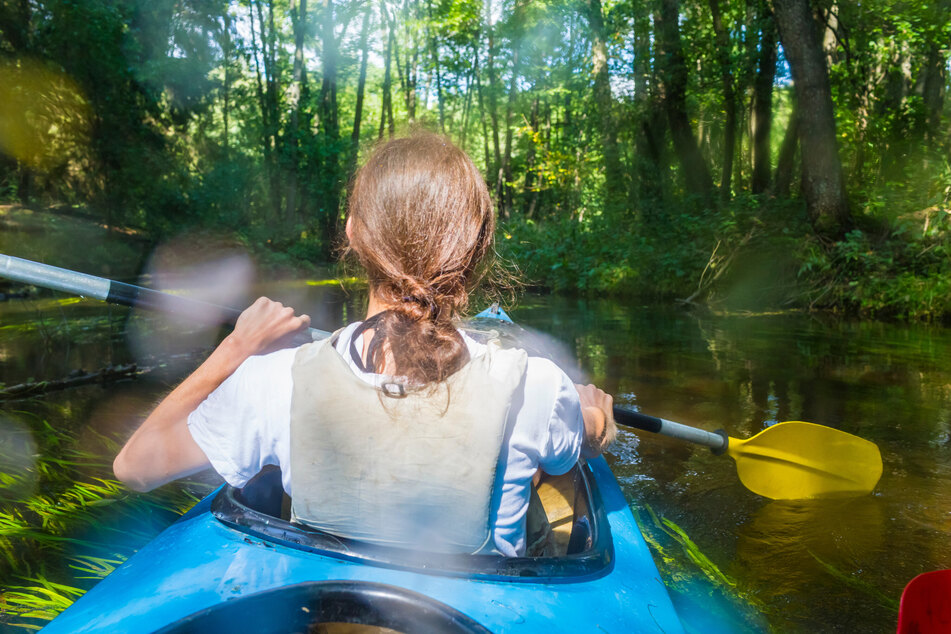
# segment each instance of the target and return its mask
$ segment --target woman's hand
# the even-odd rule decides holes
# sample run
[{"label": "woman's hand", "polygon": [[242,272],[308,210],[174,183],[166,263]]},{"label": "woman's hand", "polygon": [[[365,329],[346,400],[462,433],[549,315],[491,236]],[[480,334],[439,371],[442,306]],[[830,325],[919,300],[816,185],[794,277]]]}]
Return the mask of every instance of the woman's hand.
[{"label": "woman's hand", "polygon": [[581,454],[586,458],[593,458],[598,456],[615,441],[617,430],[613,417],[613,397],[592,384],[586,385],[575,385],[579,395],[585,427],[585,441]]},{"label": "woman's hand", "polygon": [[264,297],[260,297],[238,317],[234,330],[228,337],[236,348],[248,357],[274,351],[288,346],[297,334],[309,327],[311,319],[306,315],[295,316],[294,309]]}]

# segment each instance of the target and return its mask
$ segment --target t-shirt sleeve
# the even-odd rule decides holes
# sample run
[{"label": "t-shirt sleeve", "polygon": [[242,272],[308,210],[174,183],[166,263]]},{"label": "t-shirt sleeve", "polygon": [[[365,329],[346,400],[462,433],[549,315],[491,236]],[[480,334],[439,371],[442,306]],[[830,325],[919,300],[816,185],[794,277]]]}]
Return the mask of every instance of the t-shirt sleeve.
[{"label": "t-shirt sleeve", "polygon": [[553,363],[547,360],[532,358],[530,363],[537,374],[543,375],[550,390],[551,412],[547,422],[547,441],[542,448],[539,457],[539,465],[547,474],[560,475],[570,470],[578,460],[584,437],[584,425],[578,393],[569,377]]},{"label": "t-shirt sleeve", "polygon": [[267,464],[279,464],[279,443],[285,440],[289,429],[289,417],[292,386],[291,371],[295,350],[289,349],[261,356],[250,357],[190,414],[187,421],[191,435],[206,455],[214,469],[232,486],[241,487]]}]

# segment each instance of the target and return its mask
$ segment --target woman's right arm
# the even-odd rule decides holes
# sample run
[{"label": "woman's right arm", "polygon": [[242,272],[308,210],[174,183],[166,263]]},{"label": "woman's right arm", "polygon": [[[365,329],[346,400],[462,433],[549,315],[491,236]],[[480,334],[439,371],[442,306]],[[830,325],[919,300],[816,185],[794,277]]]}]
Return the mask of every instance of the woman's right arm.
[{"label": "woman's right arm", "polygon": [[295,316],[293,310],[266,298],[260,298],[240,316],[234,330],[216,349],[201,366],[167,396],[162,401],[128,440],[114,461],[113,467],[116,477],[135,491],[148,491],[173,480],[193,473],[209,466],[209,459],[193,438],[187,426],[188,416],[248,358],[281,346],[287,337],[301,331],[309,325],[309,316]]}]

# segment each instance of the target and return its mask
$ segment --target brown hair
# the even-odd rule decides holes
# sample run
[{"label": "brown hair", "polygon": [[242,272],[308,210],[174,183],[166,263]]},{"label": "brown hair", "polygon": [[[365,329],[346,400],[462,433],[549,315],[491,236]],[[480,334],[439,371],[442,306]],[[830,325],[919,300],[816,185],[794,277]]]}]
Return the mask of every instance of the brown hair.
[{"label": "brown hair", "polygon": [[441,381],[462,367],[469,359],[468,351],[454,324],[468,305],[469,295],[487,271],[493,250],[495,224],[492,204],[485,181],[468,156],[444,137],[429,133],[416,133],[406,138],[393,140],[379,146],[356,175],[349,199],[351,233],[346,250],[354,253],[366,271],[371,291],[388,309],[367,321],[374,331],[368,354],[371,365],[381,367],[386,349],[396,368],[387,368],[387,374],[404,376],[417,385]]}]

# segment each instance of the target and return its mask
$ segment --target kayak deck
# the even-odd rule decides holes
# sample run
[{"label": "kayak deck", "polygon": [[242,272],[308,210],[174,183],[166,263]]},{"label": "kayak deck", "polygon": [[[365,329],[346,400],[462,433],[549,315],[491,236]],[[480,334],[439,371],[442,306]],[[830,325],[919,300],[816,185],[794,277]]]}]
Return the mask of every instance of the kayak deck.
[{"label": "kayak deck", "polygon": [[[577,499],[572,501],[572,521],[566,521],[566,504],[573,492],[556,481],[541,482],[539,489],[559,549],[572,550],[572,534],[580,534],[578,518],[589,522],[589,532],[580,552],[554,557],[499,558],[490,565],[465,565],[478,556],[450,557],[450,563],[420,552],[412,562],[393,557],[376,559],[345,540],[337,540],[338,551],[289,542],[247,525],[233,525],[212,513],[213,503],[220,505],[227,495],[209,496],[48,625],[47,632],[155,631],[226,605],[238,606],[245,599],[257,601],[269,593],[344,584],[361,592],[382,592],[395,596],[419,596],[490,631],[522,632],[585,631],[682,633],[682,627],[632,514],[606,463],[600,457],[579,469],[593,489],[591,512],[579,512]],[[271,515],[265,528],[283,530],[282,519]],[[597,552],[598,539],[608,541],[611,548]],[[565,542],[563,526],[572,524]]]}]

